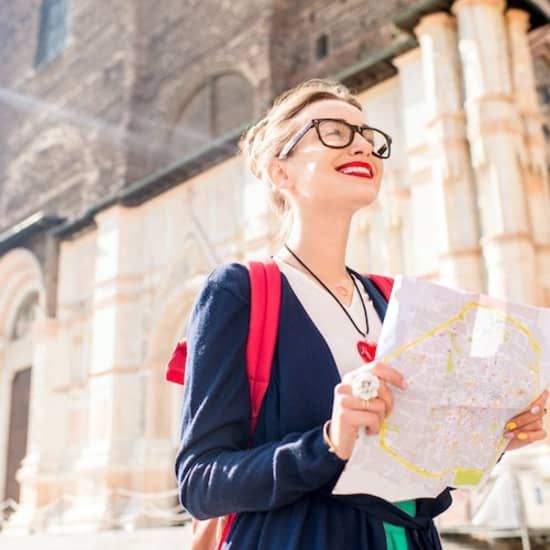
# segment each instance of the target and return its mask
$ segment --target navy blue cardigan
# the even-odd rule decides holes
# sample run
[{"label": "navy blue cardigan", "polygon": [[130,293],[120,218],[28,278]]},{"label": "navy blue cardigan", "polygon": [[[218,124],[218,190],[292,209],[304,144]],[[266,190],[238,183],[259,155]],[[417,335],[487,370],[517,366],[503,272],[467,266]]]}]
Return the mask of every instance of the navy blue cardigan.
[{"label": "navy blue cardigan", "polygon": [[[451,505],[449,489],[434,499],[417,499],[417,517],[412,517],[386,501],[370,495],[332,496],[331,491],[346,462],[329,452],[322,435],[322,425],[331,415],[334,386],[340,382],[340,376],[329,347],[282,274],[282,297],[279,329],[270,384],[263,403],[255,433],[250,447],[250,402],[245,360],[246,340],[248,331],[250,285],[246,266],[234,263],[216,269],[209,276],[193,306],[188,333],[188,357],[183,405],[181,444],[176,460],[176,471],[181,503],[195,518],[204,519],[239,512],[224,548],[236,550],[296,550],[300,549],[333,550],[386,549],[383,521],[406,527],[410,548],[441,549],[439,538],[432,519]],[[383,320],[387,303],[369,280],[358,274]]]}]

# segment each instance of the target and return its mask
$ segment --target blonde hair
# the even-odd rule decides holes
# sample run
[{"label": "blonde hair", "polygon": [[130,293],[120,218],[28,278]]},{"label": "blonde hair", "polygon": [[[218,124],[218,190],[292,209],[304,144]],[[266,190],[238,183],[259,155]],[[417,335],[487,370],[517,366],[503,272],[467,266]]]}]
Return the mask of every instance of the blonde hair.
[{"label": "blonde hair", "polygon": [[277,98],[265,117],[247,130],[240,140],[240,149],[251,172],[268,187],[269,201],[272,207],[282,218],[282,225],[280,238],[284,238],[290,229],[292,219],[289,205],[283,193],[271,185],[268,173],[268,168],[270,161],[278,156],[283,147],[290,139],[297,130],[292,123],[293,118],[310,104],[323,100],[334,99],[344,101],[362,111],[362,106],[349,89],[345,86],[338,82],[321,79],[312,79],[306,81],[282,94]]}]

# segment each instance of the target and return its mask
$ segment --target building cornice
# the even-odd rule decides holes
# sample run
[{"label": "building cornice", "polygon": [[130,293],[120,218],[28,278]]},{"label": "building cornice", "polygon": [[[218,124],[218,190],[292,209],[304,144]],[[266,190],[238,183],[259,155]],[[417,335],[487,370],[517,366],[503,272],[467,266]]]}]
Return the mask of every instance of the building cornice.
[{"label": "building cornice", "polygon": [[1,233],[0,234],[0,255],[7,251],[23,244],[34,235],[48,231],[64,222],[66,218],[63,218],[40,211],[16,223]]}]

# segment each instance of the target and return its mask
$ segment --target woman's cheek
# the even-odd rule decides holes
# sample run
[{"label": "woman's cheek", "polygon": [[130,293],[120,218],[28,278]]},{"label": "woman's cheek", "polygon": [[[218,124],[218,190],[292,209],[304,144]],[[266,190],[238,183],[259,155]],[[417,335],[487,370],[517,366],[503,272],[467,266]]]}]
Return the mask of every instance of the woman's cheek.
[{"label": "woman's cheek", "polygon": [[378,182],[381,182],[382,178],[384,174],[384,163],[382,160],[378,160],[376,168],[375,168],[377,172],[378,176]]}]

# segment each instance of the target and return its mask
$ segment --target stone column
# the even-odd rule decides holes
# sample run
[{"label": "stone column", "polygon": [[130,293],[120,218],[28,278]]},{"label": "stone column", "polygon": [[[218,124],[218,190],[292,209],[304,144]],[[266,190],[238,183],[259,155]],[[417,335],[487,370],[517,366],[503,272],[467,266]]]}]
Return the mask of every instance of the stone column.
[{"label": "stone column", "polygon": [[54,319],[41,317],[33,324],[32,335],[32,371],[29,410],[29,418],[26,454],[17,473],[17,478],[20,483],[20,505],[16,513],[10,517],[10,521],[5,531],[9,533],[25,533],[38,520],[37,511],[60,496],[60,481],[58,470],[63,449],[63,403],[53,391],[52,374],[52,366],[55,362],[57,350],[56,342],[57,332],[57,323]]},{"label": "stone column", "polygon": [[441,240],[439,248],[441,281],[451,286],[482,290],[483,285],[481,254],[479,243],[479,227],[475,197],[475,187],[466,132],[466,118],[462,107],[461,76],[457,45],[456,20],[446,13],[434,13],[423,18],[415,30],[420,42],[423,67],[424,87],[428,113],[428,129],[430,145],[433,153],[432,176],[438,203],[437,216]]},{"label": "stone column", "polygon": [[489,293],[510,300],[531,303],[536,301],[536,274],[535,249],[527,205],[524,176],[520,164],[523,136],[517,108],[514,99],[510,69],[506,23],[503,11],[505,4],[504,0],[457,0],[452,9],[458,20],[459,48],[465,85],[467,125],[472,161],[477,181],[482,238],[482,246],[487,272]]},{"label": "stone column", "polygon": [[140,257],[143,248],[135,245],[142,239],[140,221],[131,209],[116,206],[97,214],[97,228],[95,266],[92,298],[90,360],[87,380],[89,401],[87,439],[73,467],[78,482],[74,489],[77,499],[64,518],[65,525],[103,526],[108,522],[111,508],[114,504],[113,490],[121,487],[131,489],[133,472],[140,467],[140,459],[134,455],[134,444],[143,434],[145,427],[144,392],[145,386],[142,371],[143,312],[140,302],[146,298],[139,275],[135,271],[142,263]]},{"label": "stone column", "polygon": [[545,141],[542,127],[543,117],[538,104],[533,68],[527,33],[529,25],[529,16],[527,12],[516,9],[509,9],[506,15],[508,30],[513,88],[523,128],[523,146],[519,158],[520,168],[524,178],[530,222],[530,226],[535,246],[538,278],[535,289],[538,290],[537,304],[550,306],[550,245],[550,205],[548,177],[545,152]]},{"label": "stone column", "polygon": [[384,212],[385,216],[385,226],[388,238],[387,273],[391,275],[406,273],[406,266],[404,244],[405,223],[406,213],[410,196],[410,189],[402,186],[398,186],[394,184],[388,191]]},{"label": "stone column", "polygon": [[439,261],[439,230],[434,214],[439,209],[440,201],[436,200],[435,191],[435,184],[432,178],[432,167],[435,157],[430,145],[427,133],[428,109],[423,74],[424,70],[421,48],[416,48],[392,60],[399,70],[399,84],[401,92],[400,107],[402,114],[403,140],[403,153],[406,159],[404,178],[405,187],[410,191],[406,200],[408,207],[407,219],[402,219],[408,230],[403,231],[403,242],[404,263],[408,272],[426,280],[439,280],[441,275]]}]

